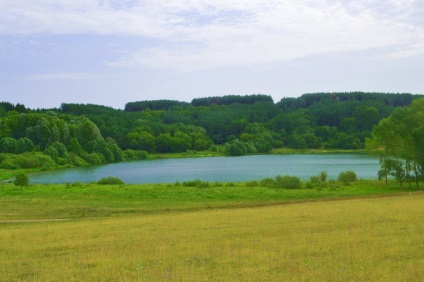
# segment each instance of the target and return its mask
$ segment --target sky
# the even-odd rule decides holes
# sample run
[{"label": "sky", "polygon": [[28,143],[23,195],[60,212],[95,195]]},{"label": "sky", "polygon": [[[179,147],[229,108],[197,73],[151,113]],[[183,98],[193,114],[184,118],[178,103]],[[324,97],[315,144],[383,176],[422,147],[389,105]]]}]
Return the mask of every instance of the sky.
[{"label": "sky", "polygon": [[229,95],[268,94],[277,102],[284,97],[297,97],[305,93],[358,91],[424,94],[424,1],[420,0],[240,0],[0,0],[0,101],[23,104],[30,108],[53,108],[65,103],[88,103],[123,108],[127,102],[163,99],[190,101],[194,98]]}]

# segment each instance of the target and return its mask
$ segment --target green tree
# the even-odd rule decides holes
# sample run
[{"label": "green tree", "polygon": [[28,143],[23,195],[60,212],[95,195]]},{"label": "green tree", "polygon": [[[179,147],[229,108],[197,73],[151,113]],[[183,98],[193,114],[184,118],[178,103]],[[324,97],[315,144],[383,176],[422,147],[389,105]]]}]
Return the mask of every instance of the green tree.
[{"label": "green tree", "polygon": [[22,188],[22,187],[27,186],[29,185],[29,181],[28,176],[24,173],[20,173],[15,177],[14,184],[16,186],[18,186]]},{"label": "green tree", "polygon": [[161,134],[157,137],[156,142],[156,150],[161,153],[168,153],[172,151],[172,142],[171,135],[168,133],[164,133],[166,134]]},{"label": "green tree", "polygon": [[67,153],[67,149],[65,145],[62,142],[56,141],[52,143],[51,147],[54,147],[56,150],[58,154],[58,157],[63,158],[65,158]]},{"label": "green tree", "polygon": [[30,152],[34,150],[34,144],[29,138],[23,137],[25,138],[20,138],[18,141],[18,151],[19,153]]},{"label": "green tree", "polygon": [[0,140],[0,152],[5,153],[11,153],[15,154],[19,153],[19,145],[17,140],[13,138],[9,137],[5,137],[1,139]]},{"label": "green tree", "polygon": [[44,154],[49,156],[55,161],[57,161],[59,157],[59,155],[57,150],[54,146],[50,146],[48,147],[44,150]]},{"label": "green tree", "polygon": [[353,116],[355,118],[356,122],[356,126],[358,130],[371,130],[373,126],[377,124],[381,117],[379,111],[374,107],[360,106],[355,109]]},{"label": "green tree", "polygon": [[405,173],[404,162],[400,160],[395,160],[390,159],[386,160],[386,166],[388,169],[389,174],[394,177],[399,182],[400,186],[400,188],[403,188],[403,182],[405,179]]},{"label": "green tree", "polygon": [[78,155],[82,154],[83,150],[83,149],[78,140],[74,137],[72,138],[71,139],[69,145],[69,150],[67,151],[74,153]]},{"label": "green tree", "polygon": [[235,140],[234,140],[225,144],[224,151],[226,155],[233,156],[242,156],[247,154],[247,150],[246,145],[245,143],[240,141],[237,139]]},{"label": "green tree", "polygon": [[181,131],[176,131],[174,134],[174,135],[171,140],[172,140],[172,151],[175,152],[184,152],[191,149],[192,147],[192,138],[187,134]]},{"label": "green tree", "polygon": [[138,131],[135,131],[128,133],[126,137],[128,141],[129,146],[131,149],[140,150],[144,150],[148,152],[154,152],[155,150],[155,138],[151,133],[144,131],[140,132]]},{"label": "green tree", "polygon": [[76,136],[80,144],[83,146],[87,143],[91,141],[95,141],[98,140],[103,139],[101,135],[100,131],[96,125],[87,118],[82,118],[82,120],[77,129],[77,136]]},{"label": "green tree", "polygon": [[389,117],[381,120],[378,125],[374,127],[371,138],[367,139],[367,147],[369,151],[380,156],[381,169],[378,176],[390,174],[398,180],[401,187],[406,175],[411,175],[411,170],[413,171],[417,188],[419,188],[419,178],[421,178],[424,165],[424,148],[422,140],[424,133],[424,99],[419,99],[414,101],[409,107],[400,108],[393,111]]},{"label": "green tree", "polygon": [[350,182],[354,182],[357,181],[357,176],[355,172],[353,171],[343,171],[345,172],[340,172],[338,177],[338,181],[339,181],[346,185],[350,183]]}]

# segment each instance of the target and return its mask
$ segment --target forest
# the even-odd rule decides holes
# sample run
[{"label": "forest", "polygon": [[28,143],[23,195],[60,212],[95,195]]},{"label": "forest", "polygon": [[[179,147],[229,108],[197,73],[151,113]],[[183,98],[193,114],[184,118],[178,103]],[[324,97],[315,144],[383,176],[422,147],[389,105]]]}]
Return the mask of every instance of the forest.
[{"label": "forest", "polygon": [[170,100],[142,101],[128,102],[123,110],[100,105],[88,104],[62,104],[59,108],[45,109],[30,109],[20,104],[0,102],[0,169],[38,168],[47,169],[59,166],[81,166],[87,164],[98,164],[148,158],[149,154],[192,152],[212,150],[227,155],[263,154],[279,148],[308,149],[365,149],[366,139],[373,139],[372,130],[381,120],[389,117],[395,109],[402,109],[424,95],[377,93],[353,92],[349,93],[321,93],[305,94],[297,98],[284,98],[275,103],[271,96],[260,94],[242,96],[234,95],[193,99],[190,103]]}]

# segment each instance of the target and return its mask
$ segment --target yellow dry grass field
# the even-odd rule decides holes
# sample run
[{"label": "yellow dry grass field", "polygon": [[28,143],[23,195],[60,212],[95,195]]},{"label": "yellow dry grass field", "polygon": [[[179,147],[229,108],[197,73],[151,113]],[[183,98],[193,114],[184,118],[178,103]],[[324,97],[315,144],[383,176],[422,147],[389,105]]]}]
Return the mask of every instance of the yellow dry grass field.
[{"label": "yellow dry grass field", "polygon": [[424,197],[422,193],[396,197],[300,203],[268,207],[230,209],[149,215],[137,215],[100,219],[87,219],[53,222],[0,223],[0,281],[424,281]]}]

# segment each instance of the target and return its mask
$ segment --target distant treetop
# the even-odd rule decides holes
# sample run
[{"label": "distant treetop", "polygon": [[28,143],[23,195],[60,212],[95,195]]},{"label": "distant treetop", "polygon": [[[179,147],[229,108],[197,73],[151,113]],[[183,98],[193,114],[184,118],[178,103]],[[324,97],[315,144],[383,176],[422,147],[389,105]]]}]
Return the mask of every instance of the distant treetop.
[{"label": "distant treetop", "polygon": [[200,98],[196,98],[191,101],[191,103],[184,102],[172,100],[148,100],[144,101],[130,102],[125,105],[125,111],[134,112],[143,111],[149,109],[153,111],[158,110],[170,110],[176,107],[186,108],[191,105],[196,107],[201,106],[209,106],[213,104],[220,105],[230,105],[235,103],[244,104],[249,104],[251,105],[257,102],[269,102],[273,103],[272,97],[268,95],[258,94],[254,94],[252,95],[247,95],[243,96],[239,95],[228,95],[220,97],[219,96]]},{"label": "distant treetop", "polygon": [[186,102],[182,102],[174,100],[151,100],[149,101],[148,100],[144,101],[130,102],[125,105],[125,111],[134,112],[143,111],[147,109],[153,110],[169,110],[177,106],[180,106],[184,108],[190,105],[190,104]]},{"label": "distant treetop", "polygon": [[333,92],[331,93],[310,93],[304,94],[297,98],[284,98],[279,102],[277,104],[278,107],[284,109],[292,109],[307,108],[317,103],[321,103],[335,101],[347,102],[348,101],[382,101],[387,106],[399,107],[400,106],[407,106],[411,104],[412,100],[424,96],[424,95],[415,95],[407,93],[402,94],[396,93],[382,93],[360,92]]},{"label": "distant treetop", "polygon": [[245,104],[253,104],[257,102],[270,102],[274,103],[272,97],[268,95],[258,94],[254,94],[252,95],[241,96],[239,95],[228,95],[220,97],[216,96],[215,97],[197,98],[192,100],[191,104],[194,106],[208,106],[213,104],[222,105],[228,105],[236,103]]},{"label": "distant treetop", "polygon": [[15,111],[19,113],[23,113],[27,112],[27,110],[24,105],[20,104],[19,103],[15,105],[11,103],[7,102],[0,102],[0,117],[4,115],[7,112]]},{"label": "distant treetop", "polygon": [[116,111],[120,111],[110,107],[101,105],[89,104],[64,103],[62,103],[60,109],[61,112],[65,113],[78,115],[91,114],[99,114],[108,113]]}]

